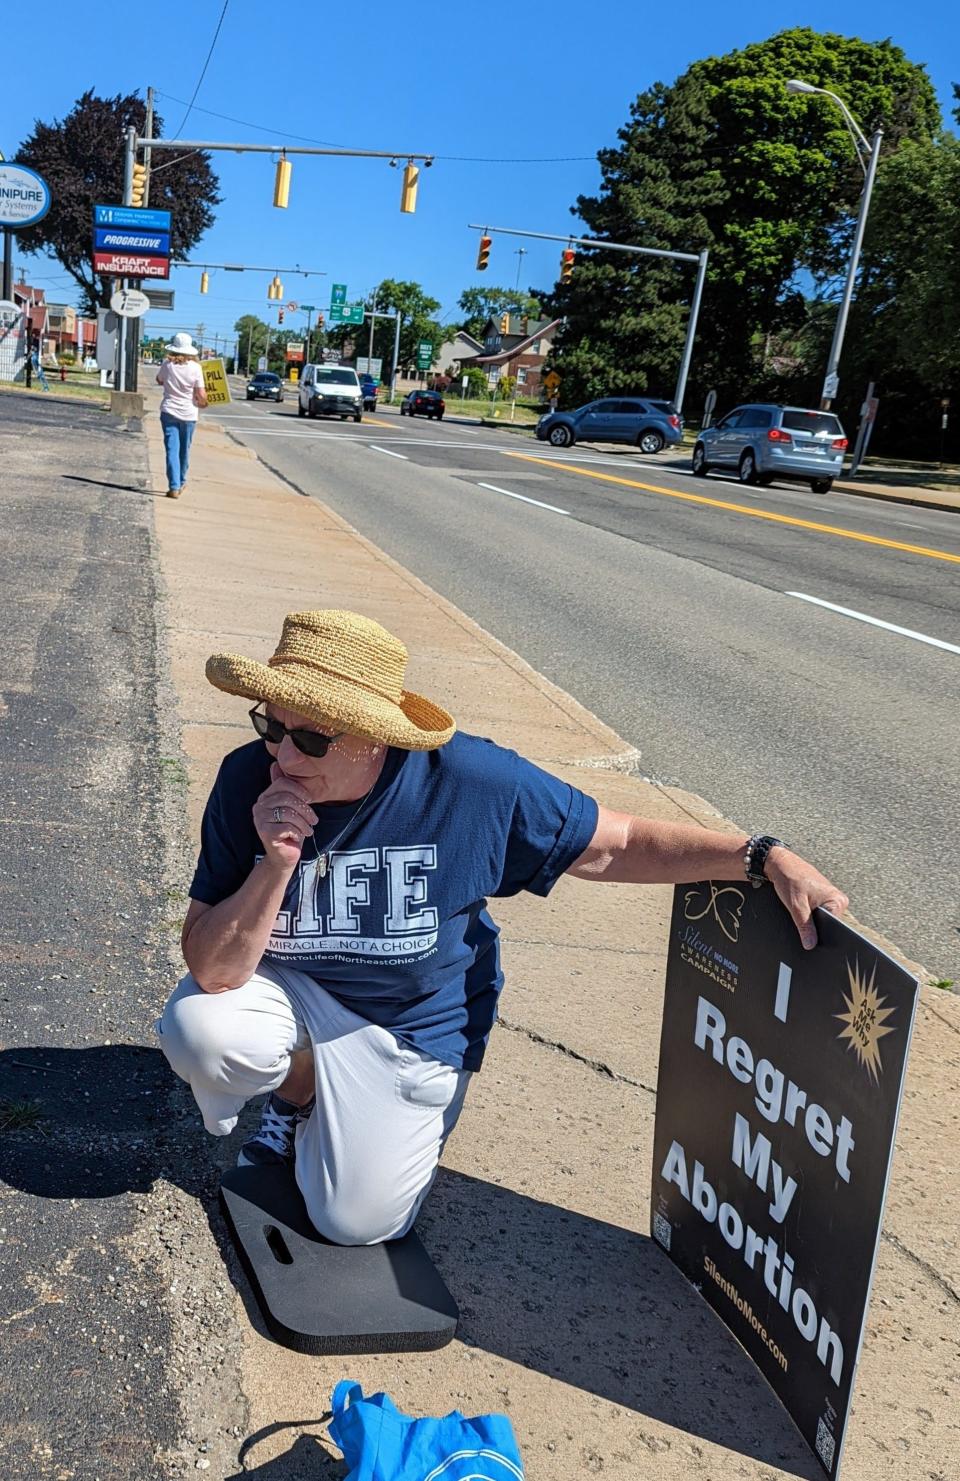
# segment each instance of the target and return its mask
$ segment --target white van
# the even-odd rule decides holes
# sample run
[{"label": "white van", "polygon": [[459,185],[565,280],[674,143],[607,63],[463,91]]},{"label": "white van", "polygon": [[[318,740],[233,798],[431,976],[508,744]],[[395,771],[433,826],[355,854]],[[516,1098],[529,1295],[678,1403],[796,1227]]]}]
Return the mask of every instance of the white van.
[{"label": "white van", "polygon": [[361,386],[355,369],[334,364],[311,364],[305,366],[299,383],[298,402],[299,417],[338,416],[344,421],[351,415],[356,422],[362,421],[363,404]]}]

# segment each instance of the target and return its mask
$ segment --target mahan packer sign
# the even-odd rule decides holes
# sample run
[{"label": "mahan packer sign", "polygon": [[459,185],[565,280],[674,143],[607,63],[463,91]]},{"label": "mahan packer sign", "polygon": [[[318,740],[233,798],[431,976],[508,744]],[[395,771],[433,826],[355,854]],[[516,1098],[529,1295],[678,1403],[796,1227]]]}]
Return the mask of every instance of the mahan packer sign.
[{"label": "mahan packer sign", "polygon": [[918,981],[857,933],[824,911],[815,912],[820,943],[813,952],[803,952],[795,928],[770,887],[708,881],[676,887],[672,917],[658,1087],[651,1210],[653,1235],[739,1340],[788,1410],[828,1476],[837,1476],[864,1326],[918,988]]}]

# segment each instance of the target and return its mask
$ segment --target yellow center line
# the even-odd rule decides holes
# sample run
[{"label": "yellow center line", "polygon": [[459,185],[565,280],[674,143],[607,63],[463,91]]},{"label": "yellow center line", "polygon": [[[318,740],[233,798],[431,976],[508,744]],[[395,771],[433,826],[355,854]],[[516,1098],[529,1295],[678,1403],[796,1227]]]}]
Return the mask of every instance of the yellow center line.
[{"label": "yellow center line", "polygon": [[756,518],[887,548],[915,554],[925,557],[960,564],[960,555],[932,548],[896,541],[843,528],[758,509],[704,496],[653,485],[619,476],[517,452],[507,452],[506,456],[596,479]]}]

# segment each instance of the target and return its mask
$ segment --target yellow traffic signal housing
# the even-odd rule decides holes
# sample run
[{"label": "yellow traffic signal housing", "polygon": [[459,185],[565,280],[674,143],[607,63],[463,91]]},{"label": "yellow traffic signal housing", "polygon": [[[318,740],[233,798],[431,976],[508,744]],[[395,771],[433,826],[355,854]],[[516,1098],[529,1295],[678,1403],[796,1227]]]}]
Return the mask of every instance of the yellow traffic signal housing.
[{"label": "yellow traffic signal housing", "polygon": [[411,161],[404,167],[400,209],[402,213],[411,214],[415,212],[417,197],[419,174],[419,168]]},{"label": "yellow traffic signal housing", "polygon": [[279,277],[275,275],[268,285],[268,299],[273,300],[278,300],[283,298],[283,286]]},{"label": "yellow traffic signal housing", "polygon": [[521,316],[521,330],[524,336],[528,335],[529,323],[529,316],[525,314]]},{"label": "yellow traffic signal housing", "polygon": [[200,293],[205,295],[208,291],[209,276],[207,272],[203,271],[201,274],[200,287]]},{"label": "yellow traffic signal housing", "polygon": [[288,208],[292,166],[284,154],[278,162],[276,169],[273,205],[277,208]]},{"label": "yellow traffic signal housing", "polygon": [[567,284],[571,281],[572,277],[576,253],[570,248],[563,250],[561,257],[561,265],[560,280],[562,284]]},{"label": "yellow traffic signal housing", "polygon": [[502,336],[509,332],[509,313],[502,313],[500,320],[500,332]]},{"label": "yellow traffic signal housing", "polygon": [[492,242],[492,238],[487,235],[483,235],[480,239],[477,261],[476,266],[478,271],[483,271],[487,270]]},{"label": "yellow traffic signal housing", "polygon": [[144,201],[147,181],[147,170],[145,165],[135,162],[132,171],[131,194],[131,204],[137,207],[142,206]]}]

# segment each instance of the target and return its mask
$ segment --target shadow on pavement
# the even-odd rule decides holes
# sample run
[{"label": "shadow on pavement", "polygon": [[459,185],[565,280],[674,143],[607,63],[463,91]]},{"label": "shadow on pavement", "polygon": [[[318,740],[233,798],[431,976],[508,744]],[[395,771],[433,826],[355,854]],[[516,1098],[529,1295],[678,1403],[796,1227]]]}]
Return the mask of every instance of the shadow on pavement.
[{"label": "shadow on pavement", "polygon": [[325,1425],[331,1417],[330,1411],[316,1419],[283,1422],[266,1426],[245,1439],[239,1453],[240,1469],[224,1481],[239,1481],[243,1478],[258,1478],[262,1481],[339,1481],[345,1474],[345,1464],[332,1456],[321,1441],[315,1436],[300,1434],[293,1445],[286,1453],[260,1465],[249,1464],[257,1458],[251,1454],[258,1443],[286,1429],[298,1429],[304,1426]]},{"label": "shadow on pavement", "polygon": [[[743,1352],[651,1239],[635,1231],[443,1168],[418,1222],[418,1231],[461,1309],[458,1340],[621,1406],[813,1481],[820,1473],[795,1429]],[[224,1255],[225,1231],[213,1208],[216,1171],[211,1146],[191,1112],[176,1114],[189,1094],[174,1081],[159,1048],[131,1045],[103,1045],[76,1049],[38,1046],[0,1051],[0,1173],[14,1188],[45,1199],[106,1199],[128,1191],[147,1192],[158,1177],[166,1178],[202,1202]],[[291,1453],[249,1473],[282,1481],[327,1471],[300,1470],[301,1457],[320,1465],[322,1447],[300,1435]],[[239,1282],[250,1321],[262,1331],[251,1293]],[[646,1200],[642,1186],[637,1186],[638,1217]]]},{"label": "shadow on pavement", "polygon": [[153,492],[144,484],[128,485],[106,480],[95,479],[77,475],[62,474],[61,476],[64,480],[91,485],[98,487],[134,493],[149,493]]}]

